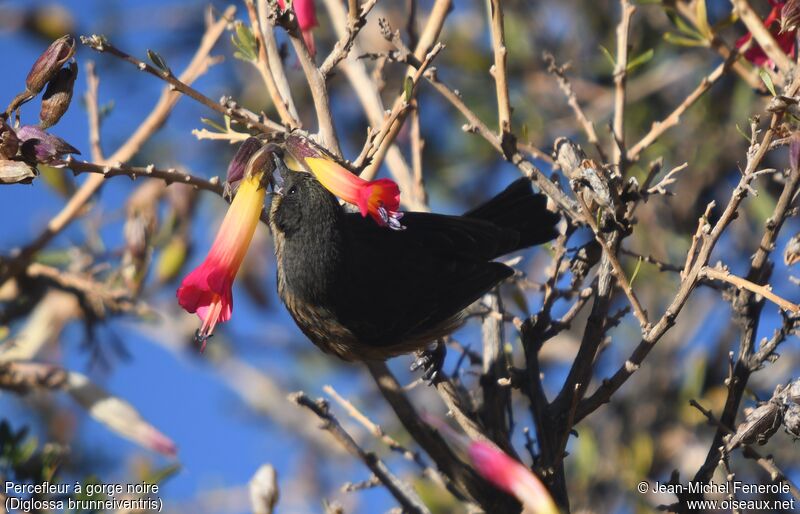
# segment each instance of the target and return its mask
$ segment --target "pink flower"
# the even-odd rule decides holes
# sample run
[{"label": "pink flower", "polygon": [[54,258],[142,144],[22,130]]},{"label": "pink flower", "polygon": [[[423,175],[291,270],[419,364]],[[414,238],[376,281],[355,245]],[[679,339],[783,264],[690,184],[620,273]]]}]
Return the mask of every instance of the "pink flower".
[{"label": "pink flower", "polygon": [[[785,2],[782,0],[770,0],[772,8],[768,16],[764,21],[764,26],[767,27],[782,51],[791,57],[795,57],[796,26],[787,26],[782,17],[782,10]],[[754,43],[744,54],[745,58],[756,66],[767,66],[772,67],[774,64],[758,44]],[[752,37],[749,32],[736,41],[735,46],[738,49],[748,43]]]},{"label": "pink flower", "polygon": [[185,277],[177,292],[178,303],[188,312],[197,313],[202,322],[201,328],[197,331],[196,338],[202,345],[200,351],[204,350],[206,341],[211,335],[217,323],[230,320],[233,307],[232,284],[249,246],[260,217],[266,192],[260,183],[261,173],[243,179],[224,219],[212,247],[203,263]]},{"label": "pink flower", "polygon": [[542,482],[525,466],[518,461],[512,458],[493,444],[485,441],[474,441],[469,444],[468,454],[476,470],[479,474],[499,488],[515,496],[523,505],[526,513],[535,514],[559,514],[558,509]]},{"label": "pink flower", "polygon": [[402,216],[400,210],[400,190],[396,183],[390,179],[364,180],[340,165],[331,157],[304,137],[292,134],[286,137],[285,146],[290,155],[312,173],[323,186],[335,195],[347,202],[357,206],[364,217],[369,214],[379,225],[398,230],[405,228],[399,223]]},{"label": "pink flower", "polygon": [[559,514],[559,510],[545,486],[527,467],[498,448],[494,443],[487,441],[474,441],[456,432],[447,424],[439,418],[423,413],[422,418],[428,423],[437,429],[459,448],[467,454],[475,469],[480,475],[500,489],[516,497],[523,504],[523,514]]},{"label": "pink flower", "polygon": [[[315,8],[314,0],[292,0],[292,6],[296,15],[298,24],[309,51],[312,56],[316,54],[314,39],[312,29],[318,25]],[[281,9],[286,9],[285,0],[277,0]]]}]

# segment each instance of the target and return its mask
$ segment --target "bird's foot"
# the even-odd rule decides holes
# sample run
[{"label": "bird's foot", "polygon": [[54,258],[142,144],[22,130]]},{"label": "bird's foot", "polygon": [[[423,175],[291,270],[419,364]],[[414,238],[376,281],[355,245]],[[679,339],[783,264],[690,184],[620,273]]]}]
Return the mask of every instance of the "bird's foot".
[{"label": "bird's foot", "polygon": [[446,354],[446,346],[442,341],[438,341],[424,350],[417,352],[417,357],[410,367],[410,370],[413,372],[421,369],[423,371],[422,378],[428,385],[434,385],[439,377],[444,363]]}]

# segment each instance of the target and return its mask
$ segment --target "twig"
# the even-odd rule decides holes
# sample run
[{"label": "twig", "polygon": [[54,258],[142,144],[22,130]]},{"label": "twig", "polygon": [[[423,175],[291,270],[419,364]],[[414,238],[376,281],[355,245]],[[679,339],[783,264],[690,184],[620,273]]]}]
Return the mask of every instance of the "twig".
[{"label": "twig", "polygon": [[[794,483],[775,464],[772,458],[763,456],[751,445],[745,444],[743,454],[755,459],[758,464],[770,475],[771,480],[776,481],[782,481],[788,485],[790,492],[794,498],[800,501],[800,491]],[[708,420],[711,423],[718,427],[718,429],[728,434],[735,434],[734,430],[724,424],[714,416],[710,410],[706,409],[695,400],[690,398],[689,403],[703,414]]]},{"label": "twig", "polygon": [[701,271],[701,276],[716,280],[723,281],[733,285],[738,288],[744,288],[771,301],[780,307],[782,310],[796,313],[800,312],[800,305],[795,304],[779,296],[772,292],[769,285],[759,285],[738,276],[732,274],[726,269],[705,266]]},{"label": "twig", "polygon": [[[325,77],[317,66],[299,30],[295,14],[291,10],[282,15],[281,24],[286,30],[304,73],[309,87],[314,105],[321,142],[331,153],[338,157],[342,157],[339,141],[333,122],[327,86]],[[278,7],[276,1],[272,15],[276,15]]]},{"label": "twig", "polygon": [[[104,183],[103,176],[91,177],[79,188],[56,216],[51,219],[46,228],[34,241],[25,246],[15,258],[0,269],[0,284],[4,283],[7,278],[20,272],[33,255],[43,248],[79,214],[85,204]],[[122,146],[108,158],[108,162],[127,162],[163,124],[180,98],[180,94],[167,87],[151,112]],[[180,78],[181,83],[190,84],[206,71],[211,63],[208,57],[209,53],[235,12],[235,7],[229,6],[220,19],[208,27],[194,56]]]},{"label": "twig", "polygon": [[268,0],[257,0],[258,19],[262,30],[262,34],[266,47],[269,66],[281,96],[288,108],[289,112],[294,119],[299,121],[299,116],[291,93],[291,89],[285,72],[282,58],[277,43],[274,32],[274,26],[271,22],[269,14]]},{"label": "twig", "polygon": [[515,165],[528,177],[548,196],[556,203],[564,214],[573,219],[578,218],[578,212],[575,202],[571,199],[552,182],[548,179],[540,169],[527,160],[517,151],[510,155],[506,155],[498,136],[485,125],[469,107],[463,101],[460,96],[439,80],[433,70],[424,75],[430,84],[447,100],[463,114],[470,126],[508,160]]},{"label": "twig", "polygon": [[428,199],[423,177],[423,158],[422,154],[426,142],[422,139],[418,100],[414,99],[412,103],[413,105],[413,111],[411,115],[411,134],[410,132],[412,164],[414,187],[413,193],[417,202],[427,205]]},{"label": "twig", "polygon": [[321,428],[332,434],[337,441],[350,453],[363,461],[366,466],[372,471],[407,512],[422,514],[426,514],[430,512],[411,486],[398,479],[375,454],[366,452],[361,448],[343,428],[329,410],[327,402],[321,400],[313,401],[302,392],[297,392],[290,395],[290,400],[297,404],[310,410],[324,422]]},{"label": "twig", "polygon": [[621,12],[621,19],[617,28],[617,46],[616,65],[614,71],[615,95],[613,123],[612,127],[614,138],[612,145],[612,162],[619,167],[619,173],[624,174],[625,139],[624,126],[625,100],[629,45],[628,45],[630,21],[636,9],[628,0],[620,0]]},{"label": "twig", "polygon": [[145,166],[129,166],[121,162],[112,166],[77,160],[68,155],[63,165],[77,173],[91,173],[103,175],[106,179],[117,176],[127,176],[133,180],[139,177],[150,177],[165,181],[168,185],[172,183],[182,183],[200,189],[210,191],[222,196],[223,188],[218,177],[207,179],[184,173],[175,169],[157,169],[153,165]]},{"label": "twig", "polygon": [[[370,148],[366,155],[370,163],[362,174],[364,177],[375,176],[368,169],[378,169],[380,162],[378,156],[385,155],[388,146],[392,144],[395,136],[399,131],[395,125],[401,125],[410,106],[410,98],[407,99],[402,96],[395,103],[393,109],[384,122],[380,130],[375,136],[370,143]],[[426,56],[424,60],[411,78],[411,90],[409,96],[412,97],[416,94],[417,85],[423,73],[427,70],[431,63],[444,47],[442,43],[437,43]]]},{"label": "twig", "polygon": [[784,76],[793,70],[794,64],[778,45],[773,36],[765,26],[763,21],[753,10],[747,0],[730,0],[741,20],[746,26],[749,32],[766,54],[775,64]]},{"label": "twig", "polygon": [[89,140],[91,148],[91,155],[93,160],[99,162],[104,160],[102,151],[100,135],[100,121],[98,103],[98,93],[99,79],[95,71],[95,65],[93,61],[89,61],[86,66],[87,80],[87,90],[85,97],[89,127]]},{"label": "twig", "polygon": [[496,92],[497,98],[499,131],[501,136],[501,140],[505,140],[511,133],[511,111],[507,79],[506,61],[508,52],[505,44],[503,10],[500,0],[487,0],[487,6],[492,38],[492,43],[494,55],[494,64],[490,70],[496,84]]},{"label": "twig", "polygon": [[[370,76],[363,61],[351,56],[363,53],[355,40],[349,56],[342,61],[341,66],[348,81],[360,102],[371,127],[380,127],[385,115],[385,109],[380,93],[379,80],[373,80]],[[387,151],[385,161],[391,174],[398,183],[402,191],[413,191],[413,182],[412,173],[402,153],[396,144],[392,144]],[[342,3],[338,0],[324,0],[327,9],[339,39],[346,37],[347,31],[347,14]],[[403,195],[401,199],[405,205],[414,210],[426,210],[426,205],[416,202],[416,197],[410,195]]]},{"label": "twig", "polygon": [[582,195],[576,193],[576,196],[584,214],[584,220],[592,229],[595,235],[595,239],[600,243],[612,268],[618,284],[630,301],[633,311],[643,330],[646,331],[649,326],[647,315],[637,298],[617,257],[608,242],[601,234],[601,232],[593,216]]},{"label": "twig", "polygon": [[649,132],[636,143],[627,153],[627,160],[633,162],[637,161],[644,150],[645,150],[669,129],[677,125],[683,113],[687,110],[727,72],[738,56],[738,52],[734,50],[729,55],[727,59],[716,67],[711,73],[703,78],[700,83],[667,117],[660,121],[653,122],[652,126]]},{"label": "twig", "polygon": [[373,361],[365,363],[379,389],[413,439],[424,449],[442,472],[451,478],[454,484],[480,504],[486,512],[505,512],[519,506],[509,497],[498,493],[497,489],[480,479],[471,468],[462,462],[453,452],[438,432],[423,422],[411,403],[403,392],[402,388],[384,362]]},{"label": "twig", "polygon": [[[348,20],[345,36],[339,39],[330,53],[326,58],[320,67],[320,71],[323,77],[327,78],[336,66],[344,59],[348,56],[353,46],[355,39],[366,23],[366,17],[378,1],[376,0],[367,0],[363,5],[359,11],[357,5],[357,0],[350,0],[350,9],[348,12]],[[352,9],[356,9],[355,13]]]},{"label": "twig", "polygon": [[[446,17],[450,10],[452,0],[436,0],[418,42],[411,55],[418,61],[423,61],[433,48],[438,39]],[[366,179],[370,179],[376,175],[391,145],[382,145],[377,153],[372,155],[372,162],[360,174]],[[404,123],[407,111],[402,111],[386,136],[389,141],[394,141]],[[392,111],[405,101],[404,94],[400,94],[393,104]],[[412,77],[417,73],[413,66],[409,66],[405,77]],[[402,44],[401,39],[397,38],[393,42],[397,44]]]},{"label": "twig", "polygon": [[598,151],[600,157],[603,161],[607,160],[605,153],[600,145],[599,139],[595,130],[594,125],[588,118],[579,103],[575,92],[565,73],[565,67],[558,66],[553,55],[548,52],[544,52],[543,57],[548,66],[547,71],[555,76],[559,87],[566,97],[568,104],[573,111],[576,119],[583,129],[587,136],[588,141],[595,146]]},{"label": "twig", "polygon": [[[264,34],[268,27],[262,26],[256,8],[254,0],[245,0],[245,5],[247,9],[253,33],[257,43],[258,49],[258,59],[254,64],[258,70],[281,120],[285,124],[291,129],[299,127],[300,123],[296,116],[292,114],[288,104],[291,102],[291,95],[285,100],[280,92],[273,72],[271,66]],[[281,63],[273,63],[279,66]]]},{"label": "twig", "polygon": [[228,116],[233,120],[242,124],[249,129],[257,129],[265,134],[284,129],[274,124],[268,125],[257,120],[238,109],[228,109],[207,97],[190,86],[183,80],[176,78],[169,70],[160,70],[128,54],[112,45],[100,35],[81,36],[82,43],[101,53],[107,53],[130,63],[138,69],[161,79],[170,84],[171,90],[177,91],[187,96],[224,116]]},{"label": "twig", "polygon": [[322,389],[343,408],[347,411],[350,416],[369,431],[373,436],[385,444],[389,449],[402,455],[405,459],[415,463],[422,471],[425,476],[429,478],[435,483],[448,490],[462,500],[463,498],[458,491],[453,488],[448,479],[437,470],[431,467],[418,452],[409,449],[387,434],[384,431],[380,426],[374,423],[364,414],[349,401],[341,396],[332,386],[326,385]]}]

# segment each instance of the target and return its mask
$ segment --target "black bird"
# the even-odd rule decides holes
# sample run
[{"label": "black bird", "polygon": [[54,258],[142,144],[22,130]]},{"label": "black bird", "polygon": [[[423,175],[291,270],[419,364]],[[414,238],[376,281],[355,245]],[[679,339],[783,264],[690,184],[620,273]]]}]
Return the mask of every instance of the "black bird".
[{"label": "black bird", "polygon": [[546,242],[557,236],[558,215],[546,209],[546,196],[533,193],[529,179],[519,179],[486,203],[460,216],[407,211],[401,220],[407,229],[397,231],[378,226],[372,219],[346,212],[337,199],[309,173],[289,170],[278,156],[273,176],[274,191],[269,218],[275,244],[279,295],[299,327],[318,348],[346,360],[380,360],[422,349],[435,340],[452,332],[461,324],[463,310],[514,272],[509,266],[491,260],[511,252]]}]

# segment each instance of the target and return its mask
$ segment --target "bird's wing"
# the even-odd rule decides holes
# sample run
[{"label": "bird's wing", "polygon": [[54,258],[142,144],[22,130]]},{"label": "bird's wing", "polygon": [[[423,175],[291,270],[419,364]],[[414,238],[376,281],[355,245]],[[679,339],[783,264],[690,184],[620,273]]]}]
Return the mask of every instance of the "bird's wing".
[{"label": "bird's wing", "polygon": [[503,264],[487,261],[502,247],[515,244],[517,233],[499,228],[493,224],[480,220],[424,213],[409,213],[401,220],[407,228],[403,231],[394,231],[377,226],[372,220],[362,218],[357,214],[345,216],[347,264],[348,269],[338,290],[345,293],[338,317],[366,343],[377,345],[395,345],[425,333],[435,332],[438,325],[453,323],[452,318],[492,287],[514,272]]}]

